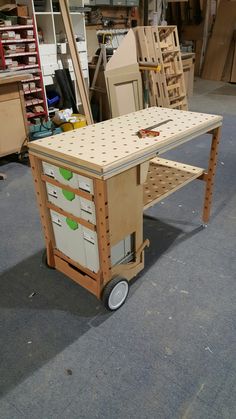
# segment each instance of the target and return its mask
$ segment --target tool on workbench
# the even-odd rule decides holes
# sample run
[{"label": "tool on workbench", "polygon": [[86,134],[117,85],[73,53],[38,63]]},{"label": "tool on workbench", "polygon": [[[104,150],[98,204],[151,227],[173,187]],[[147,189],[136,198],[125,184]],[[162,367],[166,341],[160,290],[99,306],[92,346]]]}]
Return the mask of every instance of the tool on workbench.
[{"label": "tool on workbench", "polygon": [[139,136],[139,138],[151,137],[155,137],[160,135],[160,132],[158,131],[154,131],[153,129],[165,124],[167,124],[169,122],[173,121],[172,119],[168,119],[152,126],[146,127],[148,128],[141,129],[138,131],[134,134]]}]

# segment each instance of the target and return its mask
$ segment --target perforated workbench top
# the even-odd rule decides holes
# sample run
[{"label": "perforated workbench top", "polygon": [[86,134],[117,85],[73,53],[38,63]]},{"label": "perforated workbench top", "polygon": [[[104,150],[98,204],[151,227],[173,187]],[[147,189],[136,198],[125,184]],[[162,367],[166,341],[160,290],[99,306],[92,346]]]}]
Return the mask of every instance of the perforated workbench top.
[{"label": "perforated workbench top", "polygon": [[[152,107],[146,109],[86,127],[38,140],[30,143],[29,146],[30,150],[38,155],[50,157],[63,163],[68,163],[77,168],[99,177],[106,178],[136,165],[153,157],[158,153],[160,154],[174,147],[221,125],[223,117],[214,115],[169,109],[165,108]],[[152,138],[139,138],[136,134],[139,130],[165,121],[171,119],[168,123],[154,129],[160,132],[159,136]]]}]

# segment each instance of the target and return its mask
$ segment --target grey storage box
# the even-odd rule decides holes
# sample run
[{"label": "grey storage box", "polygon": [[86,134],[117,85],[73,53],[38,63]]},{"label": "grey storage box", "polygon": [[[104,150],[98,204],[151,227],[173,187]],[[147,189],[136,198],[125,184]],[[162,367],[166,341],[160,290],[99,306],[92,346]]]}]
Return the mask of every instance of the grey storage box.
[{"label": "grey storage box", "polygon": [[139,6],[139,0],[126,0],[127,7],[128,6]]},{"label": "grey storage box", "polygon": [[97,233],[60,214],[55,211],[50,210],[51,217],[55,240],[56,248],[74,261],[78,263],[82,266],[89,269],[94,272],[98,272],[99,268],[99,258],[97,238]]},{"label": "grey storage box", "polygon": [[127,5],[126,0],[113,0],[112,4],[114,5],[112,6],[126,6]]},{"label": "grey storage box", "polygon": [[63,210],[92,223],[96,224],[95,206],[93,202],[82,197],[72,192],[46,182],[47,193],[48,197],[48,201]]},{"label": "grey storage box", "polygon": [[95,4],[98,5],[110,5],[113,3],[109,0],[95,0]]},{"label": "grey storage box", "polygon": [[56,180],[61,183],[69,186],[76,189],[80,189],[89,193],[92,194],[94,193],[93,188],[93,183],[92,179],[77,174],[65,169],[61,168],[50,163],[44,162],[43,163],[43,170],[44,174]]}]

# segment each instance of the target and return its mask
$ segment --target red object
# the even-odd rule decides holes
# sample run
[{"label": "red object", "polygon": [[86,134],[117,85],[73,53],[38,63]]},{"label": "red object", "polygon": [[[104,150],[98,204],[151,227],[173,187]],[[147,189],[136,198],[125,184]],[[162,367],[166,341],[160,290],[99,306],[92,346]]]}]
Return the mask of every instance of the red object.
[{"label": "red object", "polygon": [[155,137],[160,135],[160,132],[159,131],[155,131],[146,129],[141,129],[138,133],[139,138],[151,137]]}]

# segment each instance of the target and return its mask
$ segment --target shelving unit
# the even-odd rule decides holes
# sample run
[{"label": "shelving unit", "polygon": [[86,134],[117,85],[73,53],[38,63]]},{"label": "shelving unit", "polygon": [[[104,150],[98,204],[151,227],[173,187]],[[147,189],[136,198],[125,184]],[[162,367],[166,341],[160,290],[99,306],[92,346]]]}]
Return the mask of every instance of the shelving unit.
[{"label": "shelving unit", "polygon": [[[42,70],[44,85],[49,87],[55,85],[55,71],[60,69],[67,68],[69,69],[71,78],[75,84],[76,98],[77,105],[78,107],[81,103],[78,90],[75,82],[75,78],[72,64],[69,53],[68,45],[65,38],[65,32],[59,5],[59,1],[46,0],[44,7],[40,6],[37,7],[37,0],[34,0],[32,4],[32,15],[34,16],[38,30],[39,52],[42,66]],[[80,56],[83,73],[84,78],[88,81],[88,69],[87,50],[85,24],[83,8],[84,4],[84,0],[78,0],[76,3],[76,7],[78,7],[78,11],[70,11],[74,32],[78,39],[77,45]],[[71,1],[71,7],[75,7],[74,6]]]},{"label": "shelving unit", "polygon": [[[16,25],[0,27],[0,50],[1,70],[18,71],[27,70],[27,73],[32,73],[32,78],[22,81],[22,89],[24,97],[25,111],[29,126],[32,122],[32,118],[39,116],[47,117],[47,108],[44,88],[41,70],[40,61],[37,38],[36,29],[34,24],[30,25]],[[2,39],[3,34],[9,32],[7,31],[15,32],[15,38],[6,39]],[[30,44],[33,44],[32,51],[26,51],[30,48]],[[28,32],[24,32],[29,30],[27,39],[24,35]],[[34,107],[40,104],[40,108]]]}]

